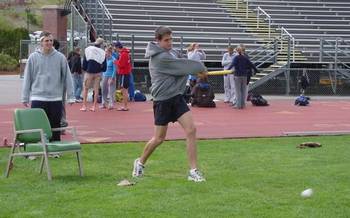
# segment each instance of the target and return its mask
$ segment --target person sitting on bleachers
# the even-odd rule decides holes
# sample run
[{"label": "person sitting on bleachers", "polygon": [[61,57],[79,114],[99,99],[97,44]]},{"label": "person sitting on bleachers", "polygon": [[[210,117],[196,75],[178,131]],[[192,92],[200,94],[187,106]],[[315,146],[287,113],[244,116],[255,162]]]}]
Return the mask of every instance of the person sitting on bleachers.
[{"label": "person sitting on bleachers", "polygon": [[198,74],[198,77],[196,85],[194,86],[191,94],[192,96],[192,100],[191,104],[192,106],[205,107],[216,107],[216,105],[214,101],[215,96],[212,88],[208,82],[208,78],[206,74]]}]

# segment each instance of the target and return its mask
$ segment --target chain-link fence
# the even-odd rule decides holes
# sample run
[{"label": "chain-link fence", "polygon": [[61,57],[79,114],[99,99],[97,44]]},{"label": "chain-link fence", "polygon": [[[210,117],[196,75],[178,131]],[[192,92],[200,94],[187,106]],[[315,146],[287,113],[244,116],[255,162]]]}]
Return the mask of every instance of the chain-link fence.
[{"label": "chain-link fence", "polygon": [[68,15],[68,22],[67,39],[69,51],[73,51],[74,47],[78,47],[82,48],[81,50],[83,53],[85,46],[86,48],[88,44],[89,32],[89,26],[88,24],[80,14],[80,12],[73,6],[71,6],[71,13],[69,17]]},{"label": "chain-link fence", "polygon": [[[309,86],[306,88],[305,93],[307,95],[350,95],[350,70],[319,69],[307,68],[299,68],[295,69],[290,69],[289,80],[287,80],[287,73],[282,73],[277,76],[273,77],[265,83],[252,90],[252,92],[268,95],[297,95],[301,94],[301,79],[302,75],[306,76],[309,82]],[[224,92],[223,83],[223,76],[210,76],[209,80],[211,84],[214,88],[215,92],[220,93]]]},{"label": "chain-link fence", "polygon": [[305,75],[309,82],[309,86],[305,89],[305,95],[350,95],[350,70],[321,69],[305,68],[299,68],[295,69],[290,69],[289,81],[286,80],[288,74],[281,74],[271,79],[262,85],[252,91],[263,94],[276,95],[296,95],[301,94],[301,83],[300,83],[302,75]]},{"label": "chain-link fence", "polygon": [[[307,68],[297,68],[295,69],[290,69],[289,82],[286,79],[288,75],[287,73],[282,73],[277,76],[273,77],[265,83],[252,90],[252,92],[267,95],[297,95],[301,94],[301,85],[300,80],[302,75],[306,76],[309,82],[309,86],[305,89],[305,95],[324,95],[326,96],[339,95],[343,96],[350,95],[350,70],[319,69]],[[149,73],[147,67],[142,69],[135,69],[134,73],[136,88],[141,90],[144,92],[149,93],[149,89],[151,84]],[[215,93],[223,93],[224,89],[223,76],[213,76],[209,76],[209,81]]]}]

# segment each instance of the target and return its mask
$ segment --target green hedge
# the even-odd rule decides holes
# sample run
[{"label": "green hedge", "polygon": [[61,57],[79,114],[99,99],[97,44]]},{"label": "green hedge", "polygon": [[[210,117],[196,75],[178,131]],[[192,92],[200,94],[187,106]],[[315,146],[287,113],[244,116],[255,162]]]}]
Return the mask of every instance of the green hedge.
[{"label": "green hedge", "polygon": [[12,71],[16,69],[18,65],[18,60],[6,54],[0,53],[0,70],[3,71]]},{"label": "green hedge", "polygon": [[17,28],[15,29],[0,29],[0,53],[6,54],[17,60],[19,60],[20,46],[20,40],[29,39],[28,31],[24,28]]}]

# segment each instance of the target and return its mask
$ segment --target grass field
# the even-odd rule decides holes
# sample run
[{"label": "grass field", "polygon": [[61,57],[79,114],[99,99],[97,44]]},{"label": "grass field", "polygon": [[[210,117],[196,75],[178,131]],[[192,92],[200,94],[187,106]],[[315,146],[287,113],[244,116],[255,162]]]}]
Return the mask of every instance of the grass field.
[{"label": "grass field", "polygon": [[[9,179],[0,178],[0,217],[218,217],[350,217],[350,177],[349,173],[350,163],[350,136],[332,136],[334,137],[241,139],[227,140],[204,140],[199,142],[199,155],[201,168],[208,182],[198,184],[186,181],[187,165],[184,141],[165,142],[154,154],[146,166],[146,176],[138,181],[137,185],[130,187],[117,187],[117,182],[124,178],[130,178],[133,161],[142,150],[144,143],[101,144],[84,145],[83,154],[85,177],[79,178],[75,159],[70,154],[58,159],[50,159],[54,178],[53,182],[48,182],[45,174],[37,175],[39,160],[32,161],[20,158],[16,158],[15,167]],[[304,141],[314,141],[322,143],[322,148],[299,149],[295,146]],[[0,169],[5,170],[8,149],[0,149]],[[314,195],[308,199],[301,199],[300,192],[307,188],[314,188]]]}]

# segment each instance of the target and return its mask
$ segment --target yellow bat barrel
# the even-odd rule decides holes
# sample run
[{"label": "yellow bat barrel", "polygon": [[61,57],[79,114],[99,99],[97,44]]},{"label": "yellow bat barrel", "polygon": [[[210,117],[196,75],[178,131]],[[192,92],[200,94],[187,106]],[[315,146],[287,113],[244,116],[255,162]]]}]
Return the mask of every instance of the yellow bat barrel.
[{"label": "yellow bat barrel", "polygon": [[233,73],[232,70],[221,70],[219,71],[210,71],[206,74],[211,75],[224,75]]}]

